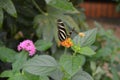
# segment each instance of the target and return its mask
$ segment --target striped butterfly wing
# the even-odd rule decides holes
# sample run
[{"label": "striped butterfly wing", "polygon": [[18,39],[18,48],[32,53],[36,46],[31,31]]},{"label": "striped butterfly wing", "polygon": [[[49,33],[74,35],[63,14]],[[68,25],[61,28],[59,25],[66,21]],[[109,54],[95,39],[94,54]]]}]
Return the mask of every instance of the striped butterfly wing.
[{"label": "striped butterfly wing", "polygon": [[58,31],[58,37],[60,41],[64,41],[68,36],[67,35],[67,31],[66,33],[64,22],[63,24],[62,20],[58,19],[57,21]]}]

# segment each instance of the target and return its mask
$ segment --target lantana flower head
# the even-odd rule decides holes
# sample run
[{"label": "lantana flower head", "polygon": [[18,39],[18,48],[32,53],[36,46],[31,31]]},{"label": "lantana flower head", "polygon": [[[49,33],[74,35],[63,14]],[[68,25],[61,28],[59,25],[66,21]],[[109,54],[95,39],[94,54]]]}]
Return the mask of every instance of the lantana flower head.
[{"label": "lantana flower head", "polygon": [[84,37],[86,35],[82,32],[81,32],[78,34],[80,37]]},{"label": "lantana flower head", "polygon": [[24,40],[22,43],[21,41],[17,48],[19,52],[20,51],[23,50],[28,51],[30,56],[33,56],[35,54],[36,50],[36,49],[33,42],[30,40]]},{"label": "lantana flower head", "polygon": [[60,42],[60,45],[68,48],[72,46],[73,46],[73,44],[70,38],[66,38],[64,41]]}]

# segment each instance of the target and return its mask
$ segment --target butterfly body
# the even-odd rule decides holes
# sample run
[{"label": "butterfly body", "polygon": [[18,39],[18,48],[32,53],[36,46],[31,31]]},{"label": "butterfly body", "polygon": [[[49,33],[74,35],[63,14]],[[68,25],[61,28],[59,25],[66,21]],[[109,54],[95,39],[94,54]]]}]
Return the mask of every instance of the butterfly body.
[{"label": "butterfly body", "polygon": [[67,31],[66,31],[64,23],[63,24],[62,20],[58,19],[57,21],[58,31],[58,37],[60,41],[64,41],[67,37],[68,39]]}]

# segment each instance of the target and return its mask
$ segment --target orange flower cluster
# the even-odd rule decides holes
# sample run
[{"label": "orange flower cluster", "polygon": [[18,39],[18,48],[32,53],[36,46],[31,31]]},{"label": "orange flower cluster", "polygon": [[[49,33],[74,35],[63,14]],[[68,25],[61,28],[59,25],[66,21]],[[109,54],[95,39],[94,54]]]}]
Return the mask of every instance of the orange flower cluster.
[{"label": "orange flower cluster", "polygon": [[70,38],[66,38],[64,41],[60,42],[60,45],[65,47],[68,48],[72,46],[73,44]]}]

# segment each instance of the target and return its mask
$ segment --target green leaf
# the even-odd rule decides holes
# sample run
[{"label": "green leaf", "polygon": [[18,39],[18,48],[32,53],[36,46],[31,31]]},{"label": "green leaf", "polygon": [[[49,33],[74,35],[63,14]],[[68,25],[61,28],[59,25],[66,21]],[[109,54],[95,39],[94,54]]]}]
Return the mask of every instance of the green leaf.
[{"label": "green leaf", "polygon": [[20,70],[21,68],[22,70],[23,65],[26,61],[27,60],[28,52],[24,51],[21,52],[15,56],[15,61],[12,65],[12,66],[14,72],[19,72]]},{"label": "green leaf", "polygon": [[96,71],[96,63],[94,61],[90,61],[90,67],[93,73],[94,72]]},{"label": "green leaf", "polygon": [[43,28],[43,26],[46,27],[45,24],[46,16],[42,15],[38,15],[36,16],[35,17],[33,22],[34,24],[35,29],[36,27],[36,32],[38,37],[41,37]]},{"label": "green leaf", "polygon": [[55,26],[58,27],[55,25],[53,24],[55,24],[54,19],[54,18],[49,15],[45,16],[46,15],[39,15],[35,17],[34,22],[34,26],[37,27],[36,32],[38,37],[41,37],[42,36],[44,40],[51,41],[52,41],[54,36],[53,37],[54,33],[54,31],[53,33],[54,29]]},{"label": "green leaf", "polygon": [[111,69],[111,71],[113,75],[113,79],[116,80],[120,80],[120,78],[116,69],[114,69],[116,68],[112,66]]},{"label": "green leaf", "polygon": [[2,28],[3,20],[3,11],[0,7],[0,30]]},{"label": "green leaf", "polygon": [[14,60],[14,56],[15,58],[16,52],[14,50],[4,47],[0,47],[0,60],[2,60],[4,62],[13,62]]},{"label": "green leaf", "polygon": [[89,46],[94,43],[96,37],[97,29],[96,28],[85,32],[84,31],[85,36],[83,37],[81,37],[78,35],[74,37],[73,41],[75,45],[78,45],[82,47],[87,46]]},{"label": "green leaf", "polygon": [[18,17],[17,16],[16,10],[12,1],[10,0],[0,0],[1,7],[8,13],[12,16],[14,17]]},{"label": "green leaf", "polygon": [[25,72],[22,71],[22,76],[23,74],[26,78],[27,77],[28,80],[39,80],[39,76],[35,76],[35,75]]},{"label": "green leaf", "polygon": [[34,75],[27,72],[22,71],[22,73],[21,74],[25,76],[28,80],[39,80],[39,76]]},{"label": "green leaf", "polygon": [[91,56],[95,54],[96,54],[91,48],[87,47],[82,47],[79,52],[79,53],[87,56]]},{"label": "green leaf", "polygon": [[100,74],[104,74],[105,72],[99,65],[96,69],[96,70],[93,74],[93,76],[98,75],[100,76]]},{"label": "green leaf", "polygon": [[93,79],[87,72],[83,71],[80,71],[78,72],[73,76],[71,80],[93,80]]},{"label": "green leaf", "polygon": [[30,80],[28,79],[27,78],[26,76],[21,74],[22,73],[16,73],[7,80]]},{"label": "green leaf", "polygon": [[[14,73],[14,75],[10,76],[11,77],[7,80],[45,80],[45,78],[41,78],[38,76],[33,75],[22,71],[22,73],[18,72]],[[46,80],[47,80],[47,79],[46,78]]]},{"label": "green leaf", "polygon": [[93,56],[97,58],[104,57],[111,55],[112,51],[110,48],[106,47],[100,49],[96,52],[98,53]]},{"label": "green leaf", "polygon": [[72,29],[76,29],[74,30],[79,31],[80,30],[78,26],[74,20],[73,21],[72,17],[65,15],[61,16],[59,16],[61,20],[62,18],[63,22],[64,22]]},{"label": "green leaf", "polygon": [[51,22],[50,24],[51,20],[54,20],[49,18],[48,17],[48,21],[46,18],[46,23],[47,21],[46,25],[45,23],[46,27],[44,27],[43,31],[43,35],[42,35],[44,40],[48,41],[52,41],[53,39],[53,27],[52,29],[53,25],[52,27],[53,24]]},{"label": "green leaf", "polygon": [[58,69],[54,71],[50,74],[50,78],[51,77],[55,80],[62,80],[63,76],[63,74],[61,70]]},{"label": "green leaf", "polygon": [[28,72],[35,75],[41,75],[39,76],[43,75],[47,75],[51,73],[50,72],[54,71],[54,69],[55,71],[58,65],[54,58],[50,56],[46,55],[39,55],[41,56],[36,56],[26,62],[23,69]]},{"label": "green leaf", "polygon": [[52,42],[50,42],[43,40],[37,40],[35,43],[36,49],[42,51],[44,51],[48,49],[52,46]]},{"label": "green leaf", "polygon": [[41,76],[40,75],[39,80],[48,80],[50,79],[46,76]]},{"label": "green leaf", "polygon": [[13,76],[13,72],[11,70],[7,70],[3,72],[0,74],[0,77],[9,77]]},{"label": "green leaf", "polygon": [[70,75],[70,77],[74,75],[78,70],[80,70],[85,61],[85,60],[84,56],[75,56],[67,55],[63,55],[60,59],[60,63],[64,70],[64,71]]},{"label": "green leaf", "polygon": [[69,2],[66,0],[48,0],[50,1],[46,0],[47,4],[48,4],[58,9],[66,11],[77,11],[74,7],[71,2]]}]

